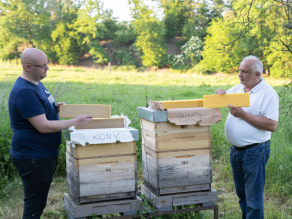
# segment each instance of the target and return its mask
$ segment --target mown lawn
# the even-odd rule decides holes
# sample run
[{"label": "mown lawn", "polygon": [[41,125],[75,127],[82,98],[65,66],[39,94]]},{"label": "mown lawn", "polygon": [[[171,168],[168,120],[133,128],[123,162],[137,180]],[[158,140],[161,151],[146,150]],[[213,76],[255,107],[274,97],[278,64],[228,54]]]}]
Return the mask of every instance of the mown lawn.
[{"label": "mown lawn", "polygon": [[[170,100],[173,96],[176,100],[183,99],[201,99],[206,94],[213,94],[216,89],[220,88],[227,89],[238,83],[238,76],[196,76],[192,74],[183,74],[148,72],[143,73],[133,72],[114,72],[110,73],[89,69],[59,67],[55,66],[48,71],[48,77],[42,81],[49,91],[54,95],[57,102],[62,101],[68,104],[108,104],[112,106],[112,115],[127,115],[132,122],[130,126],[140,130],[140,120],[137,114],[137,107],[146,105],[146,95],[153,100]],[[291,116],[286,119],[272,136],[271,144],[272,152],[267,167],[265,202],[265,218],[292,218],[291,206],[292,182],[292,130],[291,126],[292,122]],[[221,218],[241,218],[238,202],[234,189],[231,168],[229,164],[229,152],[230,146],[225,139],[224,130],[224,124],[228,113],[228,109],[221,109],[223,121],[212,126],[213,182],[212,186],[219,192],[219,209]],[[65,173],[65,149],[63,140],[60,150],[59,160],[60,164],[49,195],[48,204],[42,218],[64,218],[63,205],[63,193],[67,191]],[[21,181],[12,179],[4,185],[0,195],[0,218],[21,218],[23,200]],[[21,71],[20,67],[4,65],[0,66],[0,83],[9,83],[8,92],[16,78],[20,75]],[[266,78],[266,82],[274,87],[279,94],[283,84],[288,80]],[[139,186],[143,181],[141,168],[141,140],[137,144]],[[212,213],[207,211],[201,213],[199,218],[212,218]],[[186,218],[195,218],[190,214],[179,216]]]}]

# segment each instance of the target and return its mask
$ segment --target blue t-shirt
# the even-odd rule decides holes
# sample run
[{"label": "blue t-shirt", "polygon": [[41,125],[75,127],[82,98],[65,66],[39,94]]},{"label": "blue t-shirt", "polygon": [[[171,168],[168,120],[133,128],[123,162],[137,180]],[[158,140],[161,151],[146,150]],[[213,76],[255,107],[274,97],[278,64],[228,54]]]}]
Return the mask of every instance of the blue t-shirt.
[{"label": "blue t-shirt", "polygon": [[59,120],[58,112],[57,112],[54,99],[41,82],[37,85],[34,84],[20,77],[18,77],[11,91],[9,98],[9,113],[13,134],[10,151],[12,158],[24,160],[43,158],[51,158],[57,156],[59,153],[58,149],[61,142],[61,132],[42,134],[26,119],[43,114],[46,115],[47,120]]}]

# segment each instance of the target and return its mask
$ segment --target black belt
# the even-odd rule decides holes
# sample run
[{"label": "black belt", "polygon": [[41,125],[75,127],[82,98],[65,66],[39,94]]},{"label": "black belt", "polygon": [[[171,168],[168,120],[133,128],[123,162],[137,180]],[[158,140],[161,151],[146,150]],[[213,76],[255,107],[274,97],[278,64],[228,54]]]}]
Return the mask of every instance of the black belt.
[{"label": "black belt", "polygon": [[232,147],[238,151],[240,151],[251,148],[260,144],[265,144],[271,141],[269,139],[268,141],[257,143],[256,143],[249,145],[241,147],[238,147],[234,146]]}]

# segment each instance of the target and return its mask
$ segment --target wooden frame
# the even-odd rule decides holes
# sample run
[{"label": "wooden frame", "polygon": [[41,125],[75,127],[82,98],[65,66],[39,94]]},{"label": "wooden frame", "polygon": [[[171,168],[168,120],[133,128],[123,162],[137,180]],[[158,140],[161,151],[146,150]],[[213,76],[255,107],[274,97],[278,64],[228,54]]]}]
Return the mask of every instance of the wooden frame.
[{"label": "wooden frame", "polygon": [[111,105],[106,105],[88,104],[70,104],[66,105],[61,105],[60,108],[59,117],[62,118],[75,118],[80,115],[89,115],[94,118],[110,118],[111,116]]},{"label": "wooden frame", "polygon": [[105,119],[93,119],[93,120],[83,124],[79,124],[74,127],[77,129],[95,129],[112,128],[124,128],[124,118],[107,118]]}]

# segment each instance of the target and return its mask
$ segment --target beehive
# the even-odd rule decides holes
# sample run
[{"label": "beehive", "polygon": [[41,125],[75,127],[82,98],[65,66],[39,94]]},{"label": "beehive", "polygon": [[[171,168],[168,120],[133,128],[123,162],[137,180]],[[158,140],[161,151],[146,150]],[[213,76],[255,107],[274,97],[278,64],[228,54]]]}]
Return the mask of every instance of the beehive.
[{"label": "beehive", "polygon": [[153,122],[142,118],[141,120],[142,138],[142,159],[144,183],[155,195],[159,195],[184,192],[208,190],[211,189],[210,184],[212,180],[211,143],[210,126],[186,125],[176,125],[168,121],[158,122]]},{"label": "beehive", "polygon": [[131,142],[88,145],[87,146],[77,145],[73,146],[67,142],[66,162],[67,170],[67,180],[69,189],[69,193],[73,200],[78,204],[82,203],[107,200],[131,198],[136,196],[137,186],[137,173],[136,150],[136,141]]}]

